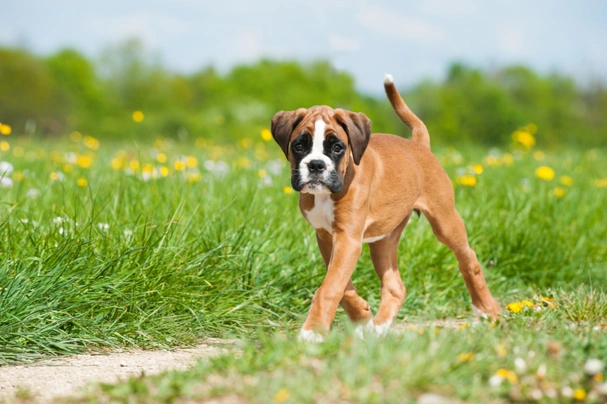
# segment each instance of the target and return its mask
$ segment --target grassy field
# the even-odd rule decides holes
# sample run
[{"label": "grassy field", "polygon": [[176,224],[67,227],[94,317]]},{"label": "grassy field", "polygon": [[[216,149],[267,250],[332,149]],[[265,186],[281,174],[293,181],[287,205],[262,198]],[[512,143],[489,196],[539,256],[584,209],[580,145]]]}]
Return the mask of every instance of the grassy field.
[{"label": "grassy field", "polygon": [[[341,308],[328,343],[316,346],[299,346],[293,338],[325,273],[313,231],[297,211],[297,194],[289,188],[289,170],[278,148],[263,130],[261,136],[229,146],[212,145],[203,140],[177,142],[159,138],[142,145],[130,141],[106,143],[75,132],[65,139],[0,138],[0,365],[93,349],[135,346],[149,348],[185,345],[208,336],[243,339],[238,355],[229,354],[186,373],[170,373],[154,379],[142,378],[96,391],[88,398],[159,401],[179,397],[230,397],[247,402],[304,402],[308,401],[403,402],[431,392],[468,401],[545,399],[559,401],[565,398],[599,400],[602,373],[587,376],[583,367],[588,359],[607,359],[607,300],[603,287],[607,282],[607,154],[601,150],[541,151],[522,142],[513,149],[435,149],[455,185],[457,206],[466,223],[471,244],[482,262],[489,286],[506,313],[500,324],[465,327],[471,316],[469,298],[452,253],[436,241],[424,217],[411,219],[401,243],[399,261],[408,296],[399,317],[412,325],[385,339],[352,340]],[[379,287],[367,250],[363,251],[353,282],[375,311],[379,302]],[[421,324],[436,319],[459,319],[460,329]]]}]

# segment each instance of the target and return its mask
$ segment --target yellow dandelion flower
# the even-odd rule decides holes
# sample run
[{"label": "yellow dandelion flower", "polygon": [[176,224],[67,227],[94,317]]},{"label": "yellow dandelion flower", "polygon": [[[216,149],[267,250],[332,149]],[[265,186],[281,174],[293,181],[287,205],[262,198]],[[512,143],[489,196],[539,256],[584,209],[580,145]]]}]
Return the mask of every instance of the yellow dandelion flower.
[{"label": "yellow dandelion flower", "polygon": [[475,164],[473,167],[474,172],[477,174],[482,174],[484,170],[483,171],[483,166],[479,164]]},{"label": "yellow dandelion flower", "polygon": [[85,135],[82,141],[85,146],[86,147],[92,150],[96,150],[100,147],[100,142],[96,139],[94,137],[90,136],[86,136]]},{"label": "yellow dandelion flower", "polygon": [[287,186],[286,186],[283,188],[283,192],[286,194],[290,194],[294,191],[293,190],[291,187]]},{"label": "yellow dandelion flower", "polygon": [[546,181],[549,181],[553,179],[555,175],[555,173],[553,169],[547,166],[541,166],[536,169],[535,173],[536,177]]},{"label": "yellow dandelion flower", "polygon": [[0,124],[0,134],[7,136],[11,134],[12,132],[12,127],[6,124]]},{"label": "yellow dandelion flower", "polygon": [[186,175],[186,180],[191,183],[199,182],[200,181],[202,177],[200,173],[196,172],[188,172]]},{"label": "yellow dandelion flower", "polygon": [[240,142],[241,146],[245,149],[250,149],[248,148],[252,147],[252,143],[253,143],[251,139],[249,138],[243,138]]},{"label": "yellow dandelion flower", "polygon": [[112,159],[110,163],[111,168],[115,170],[119,170],[125,167],[125,162],[123,159],[116,157]]},{"label": "yellow dandelion flower", "polygon": [[268,175],[267,174],[266,170],[262,169],[258,171],[258,175],[260,178],[264,178]]},{"label": "yellow dandelion flower", "polygon": [[472,175],[465,175],[457,178],[457,183],[458,183],[463,186],[469,187],[473,187],[476,185],[477,181],[476,177]]},{"label": "yellow dandelion flower", "polygon": [[77,185],[80,187],[86,187],[88,184],[88,182],[86,178],[82,177],[77,180]]},{"label": "yellow dandelion flower", "polygon": [[157,162],[162,164],[166,162],[167,160],[167,155],[161,152],[157,154],[156,159]]},{"label": "yellow dandelion flower", "polygon": [[602,373],[598,372],[600,373],[595,374],[592,378],[595,382],[602,382],[604,378],[603,373]]},{"label": "yellow dandelion flower", "polygon": [[18,146],[13,149],[13,155],[16,157],[23,157],[25,153],[24,149],[22,147]]},{"label": "yellow dandelion flower", "polygon": [[252,165],[252,161],[249,159],[245,157],[240,157],[237,162],[237,165],[242,168],[250,168]]},{"label": "yellow dandelion flower", "polygon": [[504,165],[508,166],[508,167],[512,165],[514,160],[512,155],[510,153],[506,153],[502,156],[501,160]]},{"label": "yellow dandelion flower", "polygon": [[291,394],[289,390],[283,388],[278,391],[275,395],[273,401],[276,403],[282,403],[288,399],[289,397],[290,399]]},{"label": "yellow dandelion flower", "polygon": [[78,155],[76,159],[76,165],[77,165],[83,168],[89,168],[92,164],[92,158],[88,156],[82,155]]},{"label": "yellow dandelion flower", "polygon": [[474,354],[473,352],[465,352],[467,353],[462,353],[457,356],[457,360],[461,362],[468,362],[473,360],[475,355]]},{"label": "yellow dandelion flower", "polygon": [[491,156],[488,156],[483,159],[483,163],[488,166],[500,166],[502,163],[500,159],[498,157],[489,155]]},{"label": "yellow dandelion flower", "polygon": [[521,302],[524,306],[531,307],[533,306],[533,303],[530,301],[526,300],[522,300]]},{"label": "yellow dandelion flower", "polygon": [[498,344],[497,347],[497,353],[500,358],[504,358],[507,354],[507,350],[505,348],[502,344]]},{"label": "yellow dandelion flower", "polygon": [[540,150],[536,151],[533,154],[534,159],[538,161],[543,161],[545,158],[545,153],[542,151],[538,151]]},{"label": "yellow dandelion flower", "polygon": [[140,123],[141,122],[144,120],[144,115],[142,111],[137,110],[132,113],[132,118],[136,123]]},{"label": "yellow dandelion flower", "polygon": [[567,175],[564,175],[559,178],[560,183],[567,186],[571,186],[573,183],[573,178]]},{"label": "yellow dandelion flower", "polygon": [[133,171],[135,171],[139,169],[140,165],[138,160],[131,160],[129,163],[129,168]]},{"label": "yellow dandelion flower", "polygon": [[167,177],[169,173],[169,171],[168,167],[164,166],[161,166],[160,171],[161,176],[163,177]]},{"label": "yellow dandelion flower", "polygon": [[512,384],[517,384],[518,382],[518,377],[514,371],[507,369],[501,368],[496,371],[496,375],[497,375],[507,380]]},{"label": "yellow dandelion flower", "polygon": [[203,138],[197,138],[195,141],[195,146],[198,148],[202,148],[206,147],[208,143],[207,139]]},{"label": "yellow dandelion flower", "polygon": [[531,149],[535,145],[536,141],[534,136],[525,129],[520,129],[512,133],[512,137],[513,141],[522,146],[526,149]]},{"label": "yellow dandelion flower", "polygon": [[186,166],[189,168],[193,168],[197,167],[198,163],[198,160],[194,157],[191,156],[187,156],[186,159]]},{"label": "yellow dandelion flower", "polygon": [[585,390],[580,388],[581,389],[576,389],[573,394],[573,398],[578,401],[584,401],[587,395]]},{"label": "yellow dandelion flower", "polygon": [[24,180],[25,178],[25,176],[22,171],[15,171],[12,175],[13,179],[18,182],[20,182]]},{"label": "yellow dandelion flower", "polygon": [[174,164],[174,167],[176,171],[182,171],[186,168],[186,164],[182,161],[180,160],[176,160]]},{"label": "yellow dandelion flower", "polygon": [[6,151],[10,150],[10,144],[6,141],[0,141],[0,151]]},{"label": "yellow dandelion flower", "polygon": [[261,136],[264,141],[268,141],[272,140],[272,134],[270,130],[268,129],[263,129],[261,132]]},{"label": "yellow dandelion flower", "polygon": [[54,181],[58,180],[59,178],[59,174],[58,176],[57,172],[51,172],[49,176],[50,179]]},{"label": "yellow dandelion flower", "polygon": [[596,186],[600,188],[604,188],[607,187],[607,178],[602,178],[604,179],[595,179],[595,181],[594,182]]},{"label": "yellow dandelion flower", "polygon": [[63,167],[63,171],[66,173],[70,173],[72,170],[72,165],[68,164],[65,164]]},{"label": "yellow dandelion flower", "polygon": [[470,327],[470,323],[469,322],[465,322],[465,323],[460,324],[457,326],[457,330],[460,331],[466,328]]},{"label": "yellow dandelion flower", "polygon": [[83,136],[82,135],[79,131],[74,131],[70,133],[70,140],[74,142],[79,142],[81,141]]},{"label": "yellow dandelion flower", "polygon": [[522,303],[520,302],[515,302],[508,304],[506,307],[507,310],[513,313],[518,313],[522,311],[524,307]]},{"label": "yellow dandelion flower", "polygon": [[558,198],[562,198],[566,193],[566,189],[556,186],[553,190],[553,195]]}]

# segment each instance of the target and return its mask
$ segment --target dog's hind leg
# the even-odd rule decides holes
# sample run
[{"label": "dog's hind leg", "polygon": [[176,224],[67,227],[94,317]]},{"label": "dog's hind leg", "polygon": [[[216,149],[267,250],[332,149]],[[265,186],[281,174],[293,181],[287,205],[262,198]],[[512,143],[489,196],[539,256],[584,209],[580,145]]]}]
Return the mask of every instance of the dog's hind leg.
[{"label": "dog's hind leg", "polygon": [[473,309],[476,315],[484,317],[488,315],[494,320],[498,318],[500,313],[500,307],[492,296],[486,283],[480,264],[474,251],[470,248],[464,223],[461,217],[453,205],[447,206],[448,198],[447,201],[443,200],[439,206],[428,206],[423,212],[431,224],[434,233],[438,240],[451,249],[454,253],[459,263],[459,269],[464,278],[468,290],[472,300]]},{"label": "dog's hind leg", "polygon": [[380,306],[373,320],[375,331],[378,335],[385,335],[405,300],[406,294],[406,289],[399,272],[397,254],[400,237],[409,219],[410,215],[408,215],[399,226],[386,237],[375,242],[369,244],[371,258],[376,272],[381,282],[381,299]]},{"label": "dog's hind leg", "polygon": [[[368,304],[363,298],[358,295],[355,287],[350,279],[344,291],[344,294],[340,302],[340,305],[346,312],[351,321],[355,323],[366,323],[372,319],[372,313]],[[325,263],[325,268],[328,268],[332,252],[332,246],[331,235],[322,229],[317,231],[317,240],[321,254]]]}]

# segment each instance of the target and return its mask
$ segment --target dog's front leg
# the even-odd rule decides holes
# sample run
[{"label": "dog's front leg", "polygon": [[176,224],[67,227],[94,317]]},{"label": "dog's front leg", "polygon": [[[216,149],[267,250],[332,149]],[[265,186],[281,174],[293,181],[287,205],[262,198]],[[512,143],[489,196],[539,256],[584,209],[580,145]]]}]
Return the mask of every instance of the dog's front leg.
[{"label": "dog's front leg", "polygon": [[334,232],[333,237],[333,248],[325,279],[314,295],[308,315],[299,336],[300,340],[318,342],[323,340],[323,334],[327,333],[335,316],[337,308],[344,295],[344,291],[349,282],[362,249],[362,243],[360,238],[354,238],[343,232]]}]

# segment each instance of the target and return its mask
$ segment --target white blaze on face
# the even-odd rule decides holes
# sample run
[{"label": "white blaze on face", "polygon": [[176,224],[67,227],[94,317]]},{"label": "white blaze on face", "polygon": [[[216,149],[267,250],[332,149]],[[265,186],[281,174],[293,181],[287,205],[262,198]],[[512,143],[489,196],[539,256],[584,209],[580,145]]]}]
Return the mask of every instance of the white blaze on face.
[{"label": "white blaze on face", "polygon": [[[321,160],[325,163],[326,168],[319,179],[320,181],[324,182],[328,181],[329,175],[330,172],[335,170],[334,163],[329,157],[324,154],[324,145],[326,124],[322,118],[318,118],[315,123],[312,150],[304,159],[302,159],[299,165],[300,176],[304,184],[311,180],[308,165],[310,161],[317,160]],[[318,185],[311,186],[305,185],[301,192],[306,192],[316,194],[330,193],[327,187]]]}]

